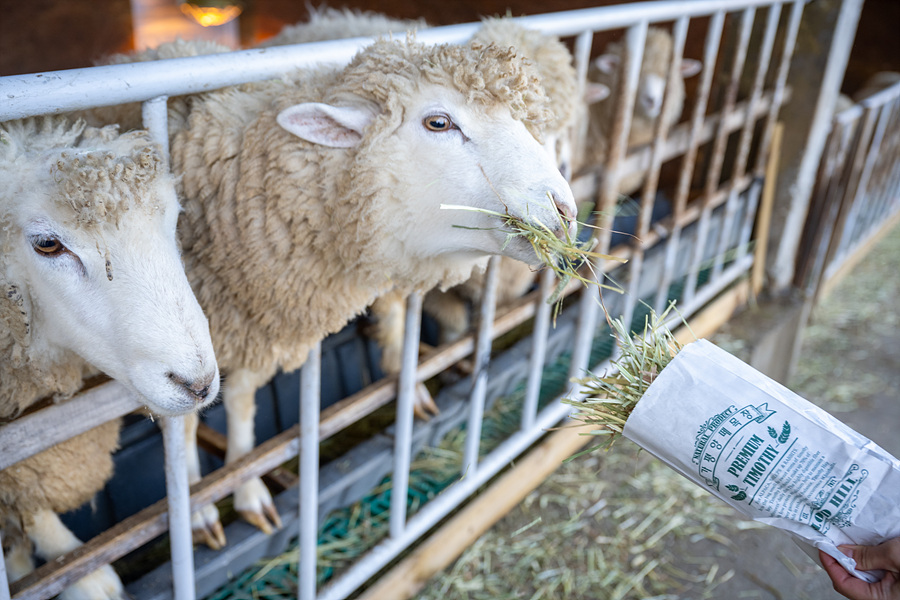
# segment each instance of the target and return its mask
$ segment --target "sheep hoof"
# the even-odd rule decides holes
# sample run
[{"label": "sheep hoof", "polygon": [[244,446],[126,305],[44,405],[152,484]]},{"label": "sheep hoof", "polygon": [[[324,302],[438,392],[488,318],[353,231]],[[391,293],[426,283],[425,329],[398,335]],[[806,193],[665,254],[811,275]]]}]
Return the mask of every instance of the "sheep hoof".
[{"label": "sheep hoof", "polygon": [[261,530],[265,534],[270,535],[276,530],[282,528],[282,523],[278,514],[272,505],[264,505],[261,512],[255,512],[247,510],[238,511],[242,518],[249,523]]},{"label": "sheep hoof", "polygon": [[217,521],[213,523],[199,527],[196,527],[192,530],[193,544],[204,544],[213,550],[221,550],[228,543],[222,525]]},{"label": "sheep hoof", "polygon": [[213,504],[209,504],[198,509],[192,515],[192,535],[194,544],[204,544],[213,550],[221,550],[227,543],[224,531],[219,519],[219,513],[217,507]]},{"label": "sheep hoof", "polygon": [[415,395],[413,409],[414,415],[421,420],[428,421],[433,416],[439,415],[440,411],[427,388],[422,382],[417,382],[415,389]]},{"label": "sheep hoof", "polygon": [[247,481],[235,492],[235,508],[244,520],[253,525],[268,535],[282,527],[282,522],[274,506],[271,495],[265,485],[258,477]]}]

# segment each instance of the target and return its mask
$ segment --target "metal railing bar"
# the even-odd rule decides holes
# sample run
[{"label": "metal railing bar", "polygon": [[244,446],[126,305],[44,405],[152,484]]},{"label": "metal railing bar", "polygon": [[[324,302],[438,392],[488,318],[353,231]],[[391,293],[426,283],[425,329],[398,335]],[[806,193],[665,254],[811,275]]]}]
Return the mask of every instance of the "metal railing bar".
[{"label": "metal railing bar", "polygon": [[[752,118],[755,108],[761,97],[765,79],[769,69],[775,40],[782,9],[781,5],[773,5],[768,12],[763,39],[759,53],[756,73],[753,81],[750,98],[747,103],[747,116],[739,137],[737,156],[734,161],[733,181],[747,173],[750,148],[757,119]],[[714,276],[721,272],[737,206],[737,193],[736,189],[731,189],[726,204],[725,214],[720,232],[713,271]],[[750,232],[745,219],[741,224],[741,232]],[[755,204],[752,211],[755,213]]]},{"label": "metal railing bar", "polygon": [[[396,556],[456,508],[459,504],[500,471],[550,429],[565,419],[571,411],[571,406],[558,402],[565,397],[582,398],[583,394],[576,390],[559,396],[539,413],[534,428],[514,434],[484,458],[477,472],[462,479],[433,499],[409,520],[403,537],[387,539],[374,547],[366,554],[366,560],[357,562],[340,577],[328,585],[321,593],[318,600],[342,600],[347,597],[372,577]],[[748,256],[725,271],[719,281],[703,287],[692,303],[679,307],[681,315],[687,318],[744,274],[752,264],[752,256]],[[610,365],[608,360],[592,367],[592,371],[601,372]]]},{"label": "metal railing bar", "polygon": [[[189,487],[187,470],[185,416],[162,417],[161,427],[163,440],[166,495],[169,511],[169,532],[173,587],[174,600],[194,600],[196,595],[195,591],[193,549]],[[145,101],[142,106],[143,123],[153,140],[161,146],[163,154],[168,162],[167,98],[163,96]]]},{"label": "metal railing bar", "polygon": [[844,231],[850,215],[852,204],[852,198],[856,197],[861,182],[861,178],[867,154],[866,150],[871,142],[875,126],[874,112],[872,108],[866,108],[856,126],[857,134],[853,141],[853,145],[848,157],[847,183],[839,203],[840,207],[834,226],[833,239],[829,247],[822,276],[823,281],[828,279],[833,266],[842,263],[841,257],[844,252]]},{"label": "metal railing bar", "polygon": [[[10,600],[11,596],[10,594],[9,583],[6,569],[2,543],[2,535],[0,535],[0,600]],[[1,530],[0,534],[2,534]]]},{"label": "metal railing bar", "polygon": [[666,245],[665,265],[659,290],[654,305],[660,314],[665,308],[667,291],[671,284],[681,236],[680,218],[686,209],[694,167],[700,142],[699,137],[703,125],[711,88],[715,65],[724,26],[725,12],[720,10],[711,17],[705,43],[702,71],[691,121],[688,145],[684,153],[673,205],[673,218],[674,226]]},{"label": "metal railing bar", "polygon": [[169,511],[168,525],[169,533],[174,596],[175,600],[195,600],[195,593],[193,550],[191,521],[190,496],[186,461],[185,416],[164,417],[162,425],[165,459],[166,498]]},{"label": "metal railing bar", "polygon": [[664,116],[669,114],[675,96],[671,93],[681,76],[681,66],[689,22],[688,17],[682,17],[675,22],[672,35],[672,53],[665,93],[660,115],[655,124],[654,141],[651,146],[650,164],[642,191],[640,210],[635,233],[636,238],[633,242],[633,254],[629,264],[629,286],[622,318],[624,323],[631,323],[640,288],[645,240],[650,225],[662,162],[662,155],[669,132],[669,123]]},{"label": "metal railing bar", "polygon": [[405,526],[407,510],[407,495],[412,446],[413,421],[414,417],[413,412],[416,390],[416,374],[418,361],[422,302],[421,294],[413,292],[407,299],[405,318],[405,329],[396,413],[394,437],[394,452],[393,487],[390,510],[390,536],[395,537],[401,536]]},{"label": "metal railing bar", "polygon": [[[598,196],[599,227],[595,232],[597,243],[596,250],[601,253],[609,251],[613,218],[617,197],[617,188],[619,180],[619,163],[626,155],[628,142],[648,27],[647,21],[642,21],[628,28],[625,37],[626,50],[619,67],[619,87],[616,97],[608,100],[617,103],[609,138],[606,162],[607,176],[602,179]],[[600,301],[599,289],[588,289],[582,295],[579,307],[579,322],[574,343],[570,368],[570,376],[581,372],[588,366],[589,354],[595,330]],[[597,260],[593,260],[594,267],[592,277],[601,284],[605,278],[601,264]]]},{"label": "metal railing bar", "polygon": [[879,107],[872,106],[865,108],[873,113],[877,111],[878,115],[873,135],[867,149],[863,166],[857,186],[853,195],[850,200],[851,204],[848,218],[844,226],[842,238],[848,242],[847,248],[853,243],[851,236],[852,229],[865,205],[864,201],[872,172],[876,161],[885,132],[888,119],[888,115],[883,106]]},{"label": "metal railing bar", "polygon": [[[729,133],[723,128],[719,128],[712,146],[711,160],[705,175],[705,192],[701,199],[702,208],[697,237],[690,265],[688,281],[684,293],[685,298],[691,298],[695,292],[698,273],[701,267],[702,257],[705,250],[710,228],[711,212],[709,205],[709,198],[713,192],[717,190],[723,167]],[[722,112],[727,114],[732,111],[735,105],[745,62],[756,9],[748,8],[741,14],[738,38],[727,84]],[[729,193],[729,199],[726,203],[726,217],[728,205],[734,205],[734,195]],[[723,218],[723,229],[725,223]]]},{"label": "metal railing bar", "polygon": [[[109,564],[165,532],[168,527],[167,502],[163,499],[129,517],[70,552],[37,568],[34,572],[11,584],[11,591],[17,600],[41,600],[59,593],[62,589],[104,564]],[[299,426],[295,426],[259,445],[246,455],[204,477],[202,481],[191,486],[191,507],[197,507],[217,501],[228,495],[241,484],[253,477],[260,476],[298,455],[299,449]]]},{"label": "metal railing bar", "polygon": [[469,477],[477,473],[479,466],[479,455],[483,416],[484,412],[491,350],[492,334],[496,302],[498,277],[500,258],[494,255],[489,261],[486,273],[480,306],[474,361],[473,386],[469,401],[469,414],[467,425],[463,459],[461,467],[463,477]]},{"label": "metal railing bar", "polygon": [[504,468],[552,427],[568,415],[570,407],[557,402],[550,405],[539,414],[534,428],[514,434],[483,459],[475,473],[468,473],[462,479],[433,499],[409,520],[402,537],[390,538],[380,543],[367,553],[365,561],[359,561],[322,591],[318,600],[335,600],[345,598],[374,575],[400,552],[425,533],[492,477]]},{"label": "metal railing bar", "polygon": [[298,516],[299,532],[298,596],[300,600],[314,600],[316,595],[316,574],[318,529],[319,461],[319,424],[321,381],[321,346],[318,342],[310,351],[307,360],[301,369],[300,398],[299,449],[299,512]]},{"label": "metal railing bar", "polygon": [[529,358],[529,367],[521,420],[521,429],[528,429],[533,427],[536,419],[541,384],[545,359],[550,323],[550,313],[553,308],[546,301],[553,289],[556,279],[552,271],[548,269],[542,272],[540,276],[540,286],[538,294],[534,301],[536,305],[536,311],[534,329],[532,336],[532,346]]},{"label": "metal railing bar", "polygon": [[792,5],[785,35],[785,40],[780,63],[778,67],[772,100],[757,158],[757,162],[754,170],[756,174],[760,176],[764,175],[766,166],[766,159],[771,143],[778,112],[785,101],[785,96],[787,92],[787,79],[799,29],[805,1],[799,0]]},{"label": "metal railing bar", "polygon": [[[164,95],[171,96],[198,93],[257,80],[279,77],[288,71],[318,63],[347,62],[361,48],[371,43],[372,38],[351,38],[303,44],[237,51],[224,54],[114,65],[0,77],[0,95],[5,99],[0,108],[0,121],[44,114],[55,114],[94,107],[144,101]],[[587,30],[602,31],[628,26],[637,21],[664,21],[686,16],[703,16],[718,10],[736,10],[769,4],[772,0],[695,0],[690,3],[649,2],[613,7],[602,7],[517,18],[522,25],[555,35],[577,35]],[[461,43],[466,41],[480,28],[480,23],[468,23],[423,30],[417,33],[417,39],[425,43]]]}]

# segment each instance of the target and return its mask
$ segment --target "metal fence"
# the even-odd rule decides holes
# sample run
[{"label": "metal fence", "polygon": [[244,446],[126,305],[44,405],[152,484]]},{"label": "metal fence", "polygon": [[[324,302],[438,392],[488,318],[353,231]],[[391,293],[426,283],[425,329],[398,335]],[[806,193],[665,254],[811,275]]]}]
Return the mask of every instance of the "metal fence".
[{"label": "metal fence", "polygon": [[814,296],[835,277],[855,253],[887,225],[895,222],[900,210],[900,81],[867,97],[835,115],[820,168],[805,233],[806,259],[798,264],[795,282],[804,287]]},{"label": "metal fence", "polygon": [[[569,414],[569,407],[556,399],[540,409],[538,397],[552,329],[548,297],[555,283],[549,270],[541,274],[539,290],[494,318],[497,259],[489,266],[478,331],[454,343],[439,348],[419,362],[420,295],[408,298],[403,368],[398,380],[383,380],[321,412],[317,401],[321,379],[318,348],[312,351],[302,371],[300,424],[277,435],[240,460],[206,476],[188,492],[181,419],[168,419],[164,427],[168,499],[137,513],[79,548],[8,587],[0,560],[0,599],[48,599],[101,564],[108,564],[168,530],[171,541],[172,589],[177,600],[194,599],[196,588],[189,509],[224,498],[243,481],[268,472],[299,454],[299,493],[299,515],[299,599],[342,599],[353,593]],[[627,293],[604,299],[610,313],[630,320],[645,303],[661,311],[675,294],[682,315],[688,317],[749,272],[754,262],[751,241],[778,112],[788,93],[789,67],[806,0],[697,0],[693,2],[647,2],[521,18],[522,25],[573,40],[575,64],[582,83],[586,76],[595,32],[624,29],[627,49],[616,98],[616,122],[605,163],[571,182],[578,198],[595,200],[601,213],[598,250],[630,260],[615,271],[616,263],[597,262],[596,272],[621,282]],[[355,39],[172,60],[0,78],[0,120],[130,102],[144,102],[144,123],[162,145],[167,145],[166,97],[280,76],[287,68],[348,59],[369,40]],[[388,537],[319,591],[316,582],[317,530],[320,522],[319,443],[397,398],[391,474],[393,486]],[[467,437],[460,479],[409,517],[405,500],[416,429],[412,410],[415,387],[473,352],[475,363],[465,420]],[[677,77],[690,26],[703,22],[703,68],[683,122],[670,129],[659,125],[652,145],[626,148],[648,26],[658,23],[670,25],[675,43],[668,81]],[[42,435],[43,423],[66,421],[68,438],[140,406],[114,381],[0,428],[0,469],[63,440]],[[487,455],[478,450],[490,379],[493,339],[533,319],[521,427]],[[571,356],[567,372],[575,377],[591,366],[591,349],[600,328],[599,290],[570,285],[565,293],[581,297],[570,304],[571,334],[563,344]],[[620,178],[637,171],[646,171],[633,237],[612,245]],[[865,105],[862,127],[881,143],[888,120],[896,120],[897,92],[890,92],[893,112]],[[423,30],[417,37],[422,42],[463,42],[477,30],[478,23]],[[878,166],[875,154],[862,171],[866,180],[887,179],[896,187],[897,171]],[[656,222],[652,219],[659,189],[669,186],[671,213]],[[846,223],[877,220],[878,215],[861,206]],[[660,185],[665,164],[677,165],[677,174]],[[750,43],[755,24],[761,35],[757,45]],[[572,131],[573,139],[584,139],[584,131]],[[691,185],[698,174],[703,184]]]}]

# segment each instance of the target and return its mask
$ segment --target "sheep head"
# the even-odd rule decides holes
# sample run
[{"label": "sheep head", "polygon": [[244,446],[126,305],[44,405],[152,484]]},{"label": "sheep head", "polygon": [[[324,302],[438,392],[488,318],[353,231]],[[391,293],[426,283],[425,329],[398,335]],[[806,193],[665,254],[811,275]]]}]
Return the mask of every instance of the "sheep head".
[{"label": "sheep head", "polygon": [[[661,112],[672,53],[673,41],[671,35],[664,29],[652,27],[647,30],[647,36],[635,103],[635,115],[652,122],[659,117]],[[606,80],[611,87],[617,87],[619,65],[625,50],[624,44],[618,42],[609,45],[605,53],[594,59],[592,66],[592,74]],[[682,78],[690,77],[698,73],[702,65],[699,61],[682,57],[680,74]],[[670,118],[676,120],[680,116],[684,93],[683,85],[678,81],[676,91],[677,113],[673,112]]]},{"label": "sheep head", "polygon": [[380,246],[381,254],[410,260],[443,259],[468,264],[485,254],[503,254],[534,264],[537,260],[527,242],[519,238],[508,244],[499,219],[478,212],[441,210],[441,204],[465,205],[498,212],[550,227],[560,236],[574,232],[575,205],[571,189],[537,139],[542,124],[548,117],[545,96],[529,65],[508,49],[480,45],[428,47],[411,43],[380,41],[365,50],[347,67],[324,103],[300,103],[283,109],[277,119],[285,130],[316,145],[350,149],[354,152],[351,187],[343,195],[358,202],[357,210],[373,219],[385,214],[392,218],[389,228],[377,227],[391,237]]},{"label": "sheep head", "polygon": [[187,283],[174,234],[179,209],[173,183],[159,150],[142,131],[119,135],[114,128],[93,129],[50,118],[7,123],[0,127],[0,167],[6,186],[0,199],[0,242],[4,255],[2,279],[6,285],[0,301],[15,302],[25,325],[19,325],[12,354],[27,364],[63,363],[72,353],[126,385],[142,397],[154,413],[185,414],[214,399],[218,390],[218,372],[206,320]]}]

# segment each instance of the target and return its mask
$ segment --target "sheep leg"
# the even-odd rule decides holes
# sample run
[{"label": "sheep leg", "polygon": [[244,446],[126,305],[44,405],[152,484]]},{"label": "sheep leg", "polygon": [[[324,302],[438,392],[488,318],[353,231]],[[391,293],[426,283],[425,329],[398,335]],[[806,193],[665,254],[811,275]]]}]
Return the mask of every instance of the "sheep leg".
[{"label": "sheep leg", "polygon": [[9,547],[4,549],[5,568],[10,582],[15,581],[29,574],[34,570],[35,566],[31,556],[30,546],[22,540],[13,542]]},{"label": "sheep leg", "polygon": [[[192,535],[194,543],[203,543],[215,551],[224,547],[227,542],[224,531],[220,521],[217,507],[213,503],[201,507],[192,514]],[[185,417],[184,423],[185,429],[187,467],[188,473],[188,480],[191,485],[200,481],[202,477],[197,442],[197,430],[199,422],[199,418],[194,412]]]},{"label": "sheep leg", "polygon": [[[255,444],[254,420],[256,411],[255,392],[267,380],[258,373],[245,369],[237,369],[226,379],[223,397],[227,415],[228,437],[226,456],[226,463],[232,463],[252,450]],[[275,508],[271,494],[259,477],[248,480],[234,492],[234,507],[243,518],[268,535],[283,525]]]},{"label": "sheep leg", "polygon": [[[36,555],[47,561],[51,561],[81,546],[82,542],[62,523],[57,514],[47,509],[40,509],[24,518],[25,532],[34,544]],[[122,600],[126,597],[122,583],[110,565],[105,565],[76,582],[64,590],[58,597],[62,600]]]},{"label": "sheep leg", "polygon": [[[401,368],[406,316],[405,295],[395,290],[377,298],[370,307],[372,315],[376,317],[376,323],[374,328],[373,337],[382,351],[381,366],[383,371],[389,375],[398,375]],[[425,421],[440,412],[432,397],[423,383],[417,382],[413,406],[415,416]]]}]

